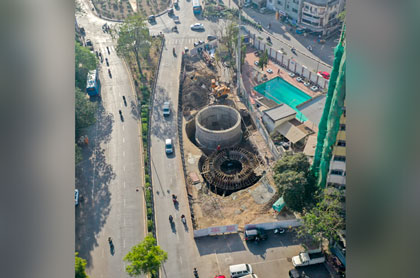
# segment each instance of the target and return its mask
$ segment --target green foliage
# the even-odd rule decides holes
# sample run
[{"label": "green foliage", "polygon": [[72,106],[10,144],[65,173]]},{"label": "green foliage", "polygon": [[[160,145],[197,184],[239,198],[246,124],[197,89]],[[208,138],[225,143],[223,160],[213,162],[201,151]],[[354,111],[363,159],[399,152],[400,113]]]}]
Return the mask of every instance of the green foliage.
[{"label": "green foliage", "polygon": [[[126,266],[126,271],[130,277],[138,276],[142,274],[146,274],[155,275],[157,274],[162,263],[166,261],[168,257],[167,253],[158,246],[156,244],[156,240],[152,234],[148,234],[142,242],[132,247],[131,251],[124,257],[124,261],[131,263]],[[148,224],[149,225],[149,219]]]},{"label": "green foliage", "polygon": [[75,255],[75,278],[89,278],[85,271],[86,265],[87,264],[86,260],[81,258],[78,256],[78,252],[76,252]]},{"label": "green foliage", "polygon": [[337,18],[342,22],[344,22],[346,17],[346,12],[345,10],[343,11],[337,15]]},{"label": "green foliage", "polygon": [[78,88],[76,88],[75,95],[75,109],[76,131],[76,135],[78,135],[80,131],[80,129],[87,127],[95,123],[96,119],[95,120],[95,115],[97,107],[96,103],[92,102],[87,98],[85,93],[83,92]]},{"label": "green foliage", "polygon": [[148,131],[148,124],[146,123],[142,123],[142,130],[143,134],[145,134],[146,135]]},{"label": "green foliage", "polygon": [[140,14],[136,13],[136,14],[128,16],[122,25],[118,34],[117,49],[118,55],[125,57],[130,57],[131,54],[135,55],[138,68],[140,74],[142,77],[142,70],[139,56],[141,55],[144,57],[149,54],[149,51],[151,43],[151,38],[147,27],[145,18]]},{"label": "green foliage", "polygon": [[97,61],[96,57],[88,48],[84,47],[78,42],[76,40],[75,45],[75,75],[76,87],[80,88],[81,90],[85,90],[87,81],[87,75],[90,70],[96,69],[97,65]]},{"label": "green foliage", "polygon": [[263,70],[266,65],[268,65],[268,53],[267,49],[260,55],[258,64],[259,64],[258,66]]},{"label": "green foliage", "polygon": [[148,232],[152,232],[153,230],[154,224],[153,220],[148,220],[147,222]]},{"label": "green foliage", "polygon": [[147,208],[147,217],[150,221],[152,219],[153,213],[152,208]]},{"label": "green foliage", "polygon": [[337,240],[340,231],[345,229],[345,220],[344,216],[345,208],[342,199],[344,198],[342,192],[333,188],[328,188],[324,190],[319,203],[303,216],[303,225],[298,230],[298,234],[301,236],[308,235],[312,237],[315,241],[320,242],[324,239],[329,240]]},{"label": "green foliage", "polygon": [[80,148],[76,143],[75,146],[75,163],[77,164],[81,162],[83,159],[81,146]]},{"label": "green foliage", "polygon": [[146,183],[150,183],[150,176],[146,174],[145,177],[145,179]]},{"label": "green foliage", "polygon": [[312,206],[314,202],[314,195],[316,190],[315,179],[312,173],[309,169],[310,165],[306,156],[302,153],[294,155],[286,154],[282,159],[278,161],[274,167],[274,179],[278,189],[279,194],[283,196],[285,202],[290,209],[298,212],[302,212],[304,208],[307,208]]}]

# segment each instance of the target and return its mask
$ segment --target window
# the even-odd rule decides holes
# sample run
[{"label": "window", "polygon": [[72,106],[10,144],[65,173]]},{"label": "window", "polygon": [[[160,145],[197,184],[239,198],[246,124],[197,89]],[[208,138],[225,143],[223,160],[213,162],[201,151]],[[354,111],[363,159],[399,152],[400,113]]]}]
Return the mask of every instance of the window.
[{"label": "window", "polygon": [[292,8],[292,12],[297,13],[298,13],[298,10],[294,8]]},{"label": "window", "polygon": [[277,2],[277,4],[282,5],[282,2],[279,0]]},{"label": "window", "polygon": [[287,5],[287,9],[289,9],[289,5]]},{"label": "window", "polygon": [[305,9],[309,9],[309,6],[307,5],[305,5]]},{"label": "window", "polygon": [[344,156],[334,156],[334,159],[332,160],[337,161],[341,161],[345,162],[346,161],[346,157]]},{"label": "window", "polygon": [[346,129],[346,125],[344,124],[340,124],[340,131],[345,131]]},{"label": "window", "polygon": [[337,145],[338,146],[345,147],[346,145],[346,141],[340,140],[338,140]]},{"label": "window", "polygon": [[330,174],[333,175],[337,175],[342,176],[343,172],[342,170],[331,170]]}]

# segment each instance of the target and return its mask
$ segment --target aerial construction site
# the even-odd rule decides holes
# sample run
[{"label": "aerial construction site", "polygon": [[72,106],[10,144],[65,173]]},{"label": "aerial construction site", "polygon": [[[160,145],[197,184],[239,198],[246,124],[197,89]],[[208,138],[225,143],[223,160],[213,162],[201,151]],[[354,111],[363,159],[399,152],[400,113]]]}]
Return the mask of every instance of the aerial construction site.
[{"label": "aerial construction site", "polygon": [[272,157],[249,115],[247,109],[236,94],[236,90],[231,85],[234,74],[232,69],[224,66],[205,51],[184,55],[183,68],[181,73],[180,92],[180,100],[182,124],[182,145],[187,186],[194,229],[200,229],[215,226],[238,224],[240,229],[246,224],[253,223],[270,222],[287,219],[293,219],[294,215],[285,209],[279,214],[271,209],[272,204],[279,198],[275,187],[270,168]]}]

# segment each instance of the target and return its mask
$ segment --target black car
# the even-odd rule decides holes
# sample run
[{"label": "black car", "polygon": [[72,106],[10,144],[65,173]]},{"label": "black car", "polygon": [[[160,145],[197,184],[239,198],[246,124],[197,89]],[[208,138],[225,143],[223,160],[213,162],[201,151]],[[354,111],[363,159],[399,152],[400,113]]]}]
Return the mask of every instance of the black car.
[{"label": "black car", "polygon": [[245,239],[246,241],[263,240],[267,239],[267,235],[264,229],[256,228],[253,229],[245,230]]},{"label": "black car", "polygon": [[310,278],[310,277],[306,275],[304,271],[301,274],[298,270],[294,269],[290,269],[292,270],[289,270],[289,277],[292,278]]}]

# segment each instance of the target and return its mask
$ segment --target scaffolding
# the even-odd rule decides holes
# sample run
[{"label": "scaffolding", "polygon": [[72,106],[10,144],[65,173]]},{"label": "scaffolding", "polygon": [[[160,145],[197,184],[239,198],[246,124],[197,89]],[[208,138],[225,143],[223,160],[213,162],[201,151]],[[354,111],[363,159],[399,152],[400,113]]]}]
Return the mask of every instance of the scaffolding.
[{"label": "scaffolding", "polygon": [[326,98],[325,105],[318,129],[319,129],[318,133],[316,149],[314,159],[311,170],[317,178],[317,185],[322,188],[325,187],[334,145],[336,141],[337,134],[339,129],[340,119],[344,109],[345,89],[346,54],[345,45],[345,24],[343,27],[339,42],[336,47],[334,54],[335,56]]}]

